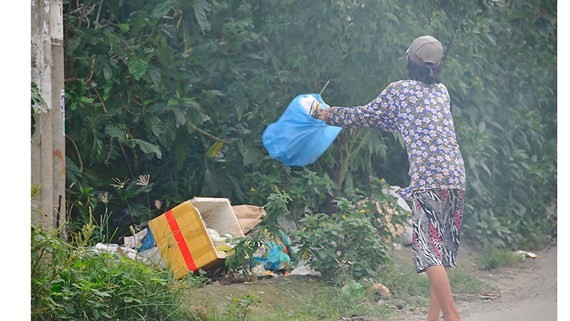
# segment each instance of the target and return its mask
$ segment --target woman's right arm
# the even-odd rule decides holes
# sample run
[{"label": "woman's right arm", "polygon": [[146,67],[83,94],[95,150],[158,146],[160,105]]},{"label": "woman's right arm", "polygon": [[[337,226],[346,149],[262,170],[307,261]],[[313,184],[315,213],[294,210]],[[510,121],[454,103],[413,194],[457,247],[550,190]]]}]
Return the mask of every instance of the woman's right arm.
[{"label": "woman's right arm", "polygon": [[376,99],[365,105],[352,107],[332,107],[325,110],[319,118],[323,120],[329,125],[341,127],[374,127],[389,131],[397,131],[397,119],[399,110],[395,98],[397,87],[393,84],[389,84]]}]

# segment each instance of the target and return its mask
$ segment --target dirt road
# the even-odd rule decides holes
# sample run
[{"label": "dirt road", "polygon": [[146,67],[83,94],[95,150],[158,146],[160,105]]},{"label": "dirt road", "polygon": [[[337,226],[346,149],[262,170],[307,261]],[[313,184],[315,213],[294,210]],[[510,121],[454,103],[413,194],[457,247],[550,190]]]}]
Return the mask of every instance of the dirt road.
[{"label": "dirt road", "polygon": [[466,302],[460,302],[458,306],[461,312],[464,321],[486,321],[490,320],[499,321],[557,321],[557,246],[537,253],[539,257],[535,259],[527,259],[525,267],[514,269],[500,269],[490,273],[485,277],[499,288],[501,297],[492,301]]},{"label": "dirt road", "polygon": [[[479,277],[496,286],[499,290],[496,296],[492,296],[488,299],[483,298],[466,300],[460,296],[455,301],[464,321],[557,321],[557,247],[553,246],[547,249],[535,252],[539,257],[533,259],[527,258],[522,267],[512,268],[502,268],[480,273]],[[426,321],[426,311],[418,311],[418,312],[397,317],[394,321]]]}]

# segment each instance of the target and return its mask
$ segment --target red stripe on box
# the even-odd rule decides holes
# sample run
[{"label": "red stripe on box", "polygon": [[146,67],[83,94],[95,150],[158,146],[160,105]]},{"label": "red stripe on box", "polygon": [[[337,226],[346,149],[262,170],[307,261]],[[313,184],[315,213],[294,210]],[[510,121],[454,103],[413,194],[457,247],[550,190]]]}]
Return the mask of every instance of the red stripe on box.
[{"label": "red stripe on box", "polygon": [[196,271],[197,269],[187,244],[177,222],[171,210],[165,213],[166,218],[171,230],[172,230],[175,239],[177,243],[181,253],[189,270]]}]

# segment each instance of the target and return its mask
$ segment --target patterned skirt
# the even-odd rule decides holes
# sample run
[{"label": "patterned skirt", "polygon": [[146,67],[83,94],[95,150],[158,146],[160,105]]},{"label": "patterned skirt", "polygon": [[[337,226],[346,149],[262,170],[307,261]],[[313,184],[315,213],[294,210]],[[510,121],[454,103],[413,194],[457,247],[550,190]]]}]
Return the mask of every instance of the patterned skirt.
[{"label": "patterned skirt", "polygon": [[460,235],[462,224],[465,190],[461,189],[427,189],[413,192],[413,232],[412,241],[413,257],[417,273],[426,271],[429,267],[436,266],[443,266],[455,268],[456,264],[456,258],[460,241]]}]

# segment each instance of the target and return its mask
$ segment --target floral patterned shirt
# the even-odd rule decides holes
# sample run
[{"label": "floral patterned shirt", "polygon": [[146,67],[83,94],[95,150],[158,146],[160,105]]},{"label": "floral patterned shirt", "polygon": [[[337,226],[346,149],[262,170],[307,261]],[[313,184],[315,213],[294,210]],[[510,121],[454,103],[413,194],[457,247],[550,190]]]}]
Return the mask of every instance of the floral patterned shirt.
[{"label": "floral patterned shirt", "polygon": [[450,110],[450,98],[446,87],[442,84],[430,84],[413,80],[402,80],[389,84],[376,99],[364,106],[348,107],[331,107],[325,120],[327,124],[342,127],[376,127],[386,131],[398,132],[403,136],[410,165],[409,172],[411,180],[409,186],[398,191],[399,195],[405,199],[412,200],[412,194],[415,190],[440,188],[445,189],[465,189],[466,181],[464,163],[456,138],[452,116]]}]

